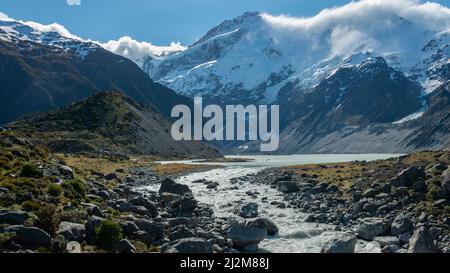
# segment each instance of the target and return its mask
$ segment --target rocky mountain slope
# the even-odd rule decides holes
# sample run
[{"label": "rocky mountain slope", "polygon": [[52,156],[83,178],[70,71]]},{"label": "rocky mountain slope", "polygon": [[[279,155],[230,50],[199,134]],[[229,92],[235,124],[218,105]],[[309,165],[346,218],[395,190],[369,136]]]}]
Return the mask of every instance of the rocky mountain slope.
[{"label": "rocky mountain slope", "polygon": [[82,40],[55,25],[45,26],[34,23],[26,23],[8,18],[0,18],[0,123],[8,122],[28,112],[53,109],[87,97],[104,90],[120,90],[138,102],[155,109],[161,113],[168,115],[173,105],[180,104],[190,104],[190,100],[159,84],[155,83],[136,65],[130,60],[114,54],[91,42]]},{"label": "rocky mountain slope", "polygon": [[48,112],[34,113],[26,116],[8,125],[10,129],[37,145],[43,145],[49,147],[52,151],[62,153],[81,153],[115,155],[141,154],[164,158],[209,158],[222,156],[216,150],[198,141],[174,141],[170,135],[170,123],[166,118],[151,108],[145,108],[120,92],[103,92],[63,108]]},{"label": "rocky mountain slope", "polygon": [[[259,104],[274,103],[280,105],[282,129],[281,153],[315,152],[404,152],[421,149],[441,149],[449,146],[446,114],[449,107],[446,97],[448,93],[450,44],[450,9],[435,3],[420,4],[414,1],[402,0],[398,1],[361,1],[326,10],[310,18],[298,18],[253,12],[228,20],[213,28],[195,43],[183,51],[159,57],[151,56],[144,62],[140,59],[141,68],[157,81],[189,97],[202,96],[206,103],[231,104]],[[231,152],[246,152],[235,148],[243,144],[231,145]]]}]

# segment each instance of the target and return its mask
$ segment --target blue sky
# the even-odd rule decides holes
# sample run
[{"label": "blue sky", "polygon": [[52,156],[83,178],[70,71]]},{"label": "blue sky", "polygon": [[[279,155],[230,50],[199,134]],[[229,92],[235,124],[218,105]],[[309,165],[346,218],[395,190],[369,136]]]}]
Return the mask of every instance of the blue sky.
[{"label": "blue sky", "polygon": [[[102,41],[128,36],[138,40],[148,41],[157,45],[164,45],[174,41],[179,41],[183,44],[189,45],[202,36],[208,30],[224,20],[233,18],[247,11],[260,11],[272,14],[288,14],[294,16],[311,16],[323,9],[351,2],[347,0],[323,0],[317,1],[309,0],[41,0],[37,1],[23,0],[0,0],[0,11],[5,13],[11,17],[17,19],[34,21],[45,24],[56,22],[65,26],[73,33],[84,38]],[[450,0],[437,0],[437,2],[450,7]],[[66,1],[76,2],[81,1],[81,5],[69,5]]]}]

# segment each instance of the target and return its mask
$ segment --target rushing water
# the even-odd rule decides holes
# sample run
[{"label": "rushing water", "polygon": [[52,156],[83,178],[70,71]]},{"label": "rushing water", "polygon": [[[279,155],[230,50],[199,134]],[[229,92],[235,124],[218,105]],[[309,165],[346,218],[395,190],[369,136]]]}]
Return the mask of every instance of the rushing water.
[{"label": "rushing water", "polygon": [[[320,224],[308,223],[304,221],[306,215],[291,208],[279,208],[269,204],[273,201],[279,202],[283,200],[282,194],[266,185],[258,185],[242,183],[233,185],[230,179],[244,176],[255,173],[266,168],[303,164],[347,162],[354,161],[385,159],[400,156],[393,154],[356,154],[352,155],[300,155],[278,156],[245,156],[241,157],[255,160],[250,162],[236,163],[216,163],[220,165],[225,165],[225,168],[216,169],[204,172],[194,173],[178,178],[176,182],[187,184],[192,190],[195,196],[200,202],[208,204],[214,209],[216,215],[221,217],[233,216],[233,209],[235,202],[254,202],[259,204],[259,217],[265,217],[270,219],[279,227],[280,231],[278,235],[267,239],[260,243],[260,250],[281,253],[301,253],[320,252],[322,245],[331,239],[336,233],[333,226]],[[357,252],[379,252],[379,246],[369,243],[357,242]],[[205,185],[192,182],[200,179],[205,179],[220,183],[219,188],[212,190],[207,189]],[[141,190],[157,190],[160,185],[149,185]],[[248,191],[256,191],[260,194],[255,198],[247,195]],[[204,164],[193,161],[176,161],[185,163]],[[161,162],[162,164],[173,163],[173,162]],[[262,198],[268,198],[263,203]]]}]

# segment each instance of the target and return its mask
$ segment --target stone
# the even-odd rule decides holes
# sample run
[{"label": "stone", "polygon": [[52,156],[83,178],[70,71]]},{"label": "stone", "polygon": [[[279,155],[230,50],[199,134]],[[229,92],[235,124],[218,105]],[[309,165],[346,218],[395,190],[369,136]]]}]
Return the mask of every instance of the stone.
[{"label": "stone", "polygon": [[103,213],[99,207],[97,206],[93,206],[89,208],[88,207],[88,212],[90,215],[99,217],[103,218],[105,217]]},{"label": "stone", "polygon": [[376,196],[376,195],[380,193],[380,190],[375,188],[372,188],[367,190],[363,193],[363,197],[368,198],[372,198]]},{"label": "stone", "polygon": [[163,237],[164,231],[163,227],[160,225],[148,220],[137,220],[135,223],[138,228],[143,231],[147,232],[151,236],[154,238],[152,241],[159,239],[160,239]]},{"label": "stone", "polygon": [[442,181],[442,187],[447,199],[450,199],[450,168],[449,168],[441,175]]},{"label": "stone", "polygon": [[397,188],[402,187],[411,187],[414,182],[420,180],[422,180],[426,178],[426,174],[423,168],[415,167],[417,166],[413,166],[406,169],[399,173],[396,177],[391,180],[393,186]]},{"label": "stone", "polygon": [[198,202],[191,194],[187,194],[183,196],[180,201],[180,208],[183,212],[187,212],[189,213],[194,211],[198,206]]},{"label": "stone", "polygon": [[134,222],[129,221],[121,223],[121,226],[125,236],[130,236],[139,231],[139,228]]},{"label": "stone", "polygon": [[151,217],[152,215],[145,207],[141,206],[133,206],[130,211],[138,215],[143,216],[149,216]]},{"label": "stone", "polygon": [[161,183],[161,186],[159,190],[159,192],[160,194],[165,192],[170,193],[181,195],[188,194],[186,193],[192,194],[192,192],[188,186],[187,185],[179,184],[172,180],[167,178],[168,179],[164,179]]},{"label": "stone", "polygon": [[196,234],[190,230],[185,226],[183,224],[172,229],[169,236],[172,241],[178,240],[180,239],[196,237]]},{"label": "stone", "polygon": [[423,193],[427,192],[427,186],[425,182],[426,181],[420,180],[413,182],[412,186],[411,187],[414,191]]},{"label": "stone", "polygon": [[9,226],[2,228],[0,228],[1,232],[8,233],[15,233],[14,241],[18,243],[24,247],[34,250],[40,247],[50,248],[52,239],[50,235],[46,232],[38,228],[34,227],[27,227],[19,225],[12,225],[14,226]]},{"label": "stone", "polygon": [[67,252],[73,254],[77,254],[82,253],[81,245],[80,243],[75,241],[72,241],[67,243],[66,248]]},{"label": "stone", "polygon": [[134,253],[136,252],[136,248],[127,240],[126,239],[118,241],[114,245],[114,250],[119,253]]},{"label": "stone", "polygon": [[171,227],[175,227],[181,225],[183,225],[189,228],[195,228],[197,224],[196,223],[195,221],[189,218],[181,217],[177,218],[169,219],[168,221],[168,225]]},{"label": "stone", "polygon": [[403,214],[399,214],[394,220],[391,225],[391,234],[395,236],[398,236],[405,233],[410,231],[413,229],[413,225],[411,220]]},{"label": "stone", "polygon": [[248,245],[253,244],[257,244],[266,238],[267,234],[267,229],[263,229],[251,226],[247,226],[240,224],[235,224],[231,226],[228,232],[228,236],[232,241],[234,247],[238,248],[242,248]]},{"label": "stone", "polygon": [[69,241],[72,241],[83,242],[86,236],[86,230],[85,225],[75,223],[67,222],[61,222],[58,230],[56,233],[63,236]]},{"label": "stone", "polygon": [[399,245],[387,245],[383,247],[382,248],[381,252],[387,254],[396,253],[401,249]]},{"label": "stone", "polygon": [[0,211],[0,224],[22,225],[24,224],[24,223],[28,218],[29,217],[27,212],[21,211]]},{"label": "stone", "polygon": [[279,181],[277,185],[277,190],[284,193],[289,193],[298,192],[299,190],[299,188],[298,184],[294,181]]},{"label": "stone", "polygon": [[102,190],[98,192],[97,195],[101,198],[105,200],[109,200],[111,198],[111,194],[106,190]]},{"label": "stone", "polygon": [[118,180],[118,177],[116,173],[112,173],[108,174],[105,176],[104,177],[105,180],[110,181],[114,180]]},{"label": "stone", "polygon": [[258,245],[259,244],[251,244],[244,246],[243,250],[244,252],[248,252],[252,253],[257,252],[259,248]]},{"label": "stone", "polygon": [[384,219],[380,218],[367,218],[363,220],[363,221],[357,228],[358,237],[365,240],[372,241],[373,237],[381,235],[387,232],[389,228],[389,226]]},{"label": "stone", "polygon": [[204,239],[198,238],[185,238],[164,244],[161,248],[161,253],[181,253],[186,254],[197,253],[201,253],[205,254],[209,253],[213,253],[213,245],[209,242]]},{"label": "stone", "polygon": [[435,253],[436,251],[434,244],[428,229],[426,227],[422,226],[415,230],[411,238],[410,239],[409,244],[408,253]]},{"label": "stone", "polygon": [[251,226],[252,226],[263,229],[267,229],[267,235],[270,236],[275,236],[279,231],[278,227],[270,220],[265,218],[261,218],[251,221],[246,225]]},{"label": "stone", "polygon": [[148,211],[150,216],[153,218],[157,217],[159,213],[158,214],[158,210],[156,204],[148,199],[142,196],[138,196],[140,197],[135,197],[130,200],[130,203],[136,206],[141,206],[145,207]]},{"label": "stone", "polygon": [[96,229],[99,228],[105,219],[100,217],[94,216],[93,216],[89,218],[85,226],[86,234],[86,241],[91,244],[95,243]]},{"label": "stone", "polygon": [[62,165],[58,167],[59,172],[64,176],[67,178],[72,179],[74,179],[74,173],[73,169],[67,166],[63,165]]},{"label": "stone", "polygon": [[398,238],[394,236],[386,236],[384,237],[374,237],[373,239],[374,241],[379,243],[382,248],[389,245],[400,245],[400,242]]},{"label": "stone", "polygon": [[236,214],[244,218],[254,218],[258,216],[258,204],[254,203],[249,203],[245,204],[241,204],[235,207],[234,212]]},{"label": "stone", "polygon": [[355,246],[357,241],[357,237],[355,235],[348,233],[340,232],[342,233],[337,233],[335,238],[326,243],[322,248],[321,252],[324,253],[354,253],[355,251]]}]

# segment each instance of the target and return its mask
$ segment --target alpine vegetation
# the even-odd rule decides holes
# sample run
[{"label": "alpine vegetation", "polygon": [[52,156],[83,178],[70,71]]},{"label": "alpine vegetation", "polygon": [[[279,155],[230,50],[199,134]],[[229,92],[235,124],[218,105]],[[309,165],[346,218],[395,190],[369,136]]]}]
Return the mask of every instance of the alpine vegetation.
[{"label": "alpine vegetation", "polygon": [[[194,111],[193,116],[190,108],[185,105],[177,105],[172,110],[171,116],[174,118],[179,118],[173,125],[171,130],[172,138],[177,141],[186,140],[228,141],[259,141],[267,142],[260,145],[260,152],[273,152],[277,150],[279,146],[279,105],[272,105],[270,108],[270,129],[269,126],[269,106],[265,105],[249,105],[245,107],[242,105],[227,105],[224,113],[222,108],[218,105],[208,105],[203,110],[203,101],[201,97],[195,97],[194,102]],[[209,119],[205,124],[204,118]],[[192,131],[192,123],[194,128]]]}]

